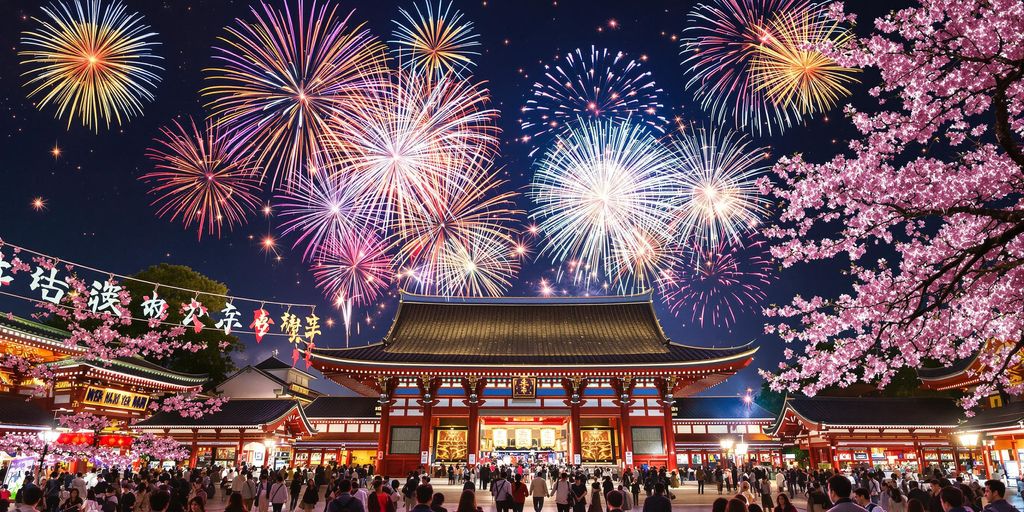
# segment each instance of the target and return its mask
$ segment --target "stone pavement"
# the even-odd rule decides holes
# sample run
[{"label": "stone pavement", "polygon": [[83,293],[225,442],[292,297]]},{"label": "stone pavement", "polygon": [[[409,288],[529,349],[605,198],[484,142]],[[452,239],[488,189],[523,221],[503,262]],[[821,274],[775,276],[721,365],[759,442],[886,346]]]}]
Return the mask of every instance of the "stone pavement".
[{"label": "stone pavement", "polygon": [[[714,500],[719,497],[716,487],[706,486],[706,494],[698,495],[696,484],[688,482],[681,487],[673,489],[675,497],[673,501],[673,510],[684,512],[702,512],[709,511]],[[434,482],[435,492],[442,492],[445,496],[445,507],[451,512],[455,512],[462,489],[462,485],[449,485],[445,483],[438,483]],[[476,490],[477,504],[486,512],[492,512],[496,510],[491,496],[488,491]],[[226,502],[224,497],[220,493],[207,504],[206,512],[222,512]],[[1014,490],[1010,488],[1008,501],[1020,510],[1024,510],[1024,501]],[[793,503],[800,512],[804,512],[807,498],[799,493]],[[549,498],[545,500],[542,512],[556,512],[554,498]],[[528,497],[524,512],[533,512],[532,499]],[[634,510],[638,511],[642,509],[644,496],[641,492],[640,504],[634,506]],[[323,512],[324,504],[322,500],[316,507],[314,512]],[[404,508],[400,504],[398,512],[404,512]],[[320,496],[322,497],[324,488],[321,488]]]}]

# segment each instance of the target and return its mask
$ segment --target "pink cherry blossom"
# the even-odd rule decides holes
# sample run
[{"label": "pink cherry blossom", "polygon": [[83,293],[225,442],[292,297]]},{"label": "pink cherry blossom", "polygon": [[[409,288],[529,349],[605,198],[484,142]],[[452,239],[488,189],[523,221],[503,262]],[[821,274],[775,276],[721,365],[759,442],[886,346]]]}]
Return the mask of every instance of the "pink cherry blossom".
[{"label": "pink cherry blossom", "polygon": [[[960,404],[970,409],[982,396],[1001,391],[1019,395],[1023,390],[1006,372],[1024,362],[1024,152],[1020,141],[1024,124],[1024,2],[1020,0],[961,1],[925,0],[875,21],[875,32],[834,56],[843,65],[876,70],[882,82],[870,91],[878,107],[866,112],[848,106],[845,111],[859,136],[849,143],[849,150],[822,163],[807,162],[800,154],[780,159],[775,168],[777,183],[763,181],[758,185],[781,203],[780,222],[766,231],[777,240],[772,252],[786,267],[821,260],[849,259],[851,285],[819,297],[796,297],[791,304],[770,309],[767,330],[788,342],[787,359],[774,374],[762,372],[774,389],[814,394],[827,387],[870,381],[884,387],[902,367],[919,368],[928,360],[947,365],[981,351],[981,386]],[[830,16],[844,19],[841,6],[832,5]]]}]

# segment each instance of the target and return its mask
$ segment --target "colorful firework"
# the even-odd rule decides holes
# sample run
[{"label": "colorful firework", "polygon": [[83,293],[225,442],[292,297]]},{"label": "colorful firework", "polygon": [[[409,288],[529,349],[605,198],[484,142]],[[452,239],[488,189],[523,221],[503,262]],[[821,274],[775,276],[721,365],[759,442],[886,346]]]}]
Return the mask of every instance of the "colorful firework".
[{"label": "colorful firework", "polygon": [[365,89],[373,87],[385,67],[385,47],[360,25],[349,28],[350,14],[342,18],[335,7],[313,3],[309,10],[301,0],[295,13],[286,2],[281,11],[261,2],[262,12],[252,7],[253,21],[237,19],[235,25],[227,28],[227,35],[220,38],[224,46],[214,48],[219,66],[207,70],[214,85],[204,88],[202,94],[212,97],[207,106],[215,117],[229,128],[232,136],[261,166],[264,177],[270,172],[273,185],[290,186],[307,166],[315,170],[325,167],[328,159],[318,150],[328,128],[329,117],[360,102]]},{"label": "colorful firework", "polygon": [[443,0],[423,0],[421,9],[420,3],[414,4],[415,14],[411,10],[400,9],[400,13],[404,20],[394,20],[396,27],[392,34],[393,39],[389,42],[396,46],[393,50],[402,68],[439,79],[445,75],[450,73],[463,79],[474,64],[473,58],[480,55],[474,48],[480,46],[479,35],[473,31],[473,22],[463,21],[463,13],[452,8],[452,2]]},{"label": "colorful firework", "polygon": [[809,0],[710,0],[696,6],[688,15],[688,26],[681,41],[683,64],[689,77],[686,87],[705,111],[709,112],[716,123],[722,123],[730,114],[737,128],[758,134],[784,130],[800,120],[800,114],[794,105],[786,103],[776,104],[767,100],[765,91],[757,89],[752,82],[751,66],[758,54],[758,49],[769,35],[768,23],[777,16],[809,9]]},{"label": "colorful firework", "polygon": [[455,188],[442,188],[443,193],[410,216],[405,228],[396,234],[401,244],[398,254],[400,265],[415,269],[416,280],[409,282],[420,290],[449,295],[498,295],[507,287],[518,268],[518,261],[514,254],[514,231],[510,226],[521,212],[514,208],[515,192],[499,192],[506,182],[496,179],[496,172],[488,172],[471,185]]},{"label": "colorful firework", "polygon": [[295,187],[290,187],[279,194],[277,206],[280,210],[280,215],[285,221],[281,224],[282,234],[298,233],[294,246],[304,245],[303,259],[309,260],[317,256],[326,248],[330,248],[340,243],[347,234],[363,230],[373,222],[367,214],[367,209],[353,187],[348,187],[340,175],[330,173],[325,170],[319,170],[308,176],[300,178]]},{"label": "colorful firework", "polygon": [[320,256],[313,269],[316,286],[321,289],[328,298],[341,304],[347,301],[356,305],[369,305],[389,289],[394,278],[394,274],[386,243],[368,229],[348,232],[320,252]]},{"label": "colorful firework", "polygon": [[181,218],[187,228],[195,222],[200,239],[204,233],[220,235],[224,223],[230,229],[234,224],[243,225],[247,213],[254,212],[260,205],[258,179],[251,161],[232,150],[216,125],[208,121],[202,132],[190,118],[187,125],[175,121],[172,126],[161,127],[162,138],[157,139],[158,146],[148,149],[146,154],[154,163],[155,170],[140,177],[154,183],[151,193],[158,196],[151,204],[158,205],[157,216],[169,215],[172,221]]},{"label": "colorful firework", "polygon": [[759,194],[756,179],[768,170],[765,159],[766,148],[754,146],[750,140],[736,132],[700,129],[685,131],[674,140],[672,146],[676,167],[671,175],[672,187],[675,192],[673,200],[673,230],[679,242],[685,244],[689,239],[705,247],[714,247],[720,244],[737,242],[743,234],[752,231],[768,215],[769,201]]},{"label": "colorful firework", "polygon": [[827,47],[837,50],[849,44],[852,33],[827,16],[826,7],[822,7],[780,13],[769,23],[767,33],[750,65],[751,79],[755,92],[762,92],[776,107],[793,105],[802,114],[808,115],[829,110],[836,106],[840,99],[851,94],[847,86],[858,82],[854,75],[861,70],[841,66],[819,49]]},{"label": "colorful firework", "polygon": [[447,77],[433,83],[421,75],[397,71],[391,83],[368,92],[365,100],[346,115],[336,116],[327,145],[335,156],[332,172],[341,173],[370,205],[372,214],[381,219],[382,227],[399,231],[416,211],[444,197],[453,197],[456,191],[475,182],[493,159],[498,147],[498,130],[494,125],[498,112],[487,108],[488,91],[468,82]]},{"label": "colorful firework", "polygon": [[[574,123],[546,154],[537,167],[531,193],[538,206],[533,215],[540,218],[540,229],[548,234],[543,252],[560,261],[573,260],[590,272],[576,272],[577,279],[584,275],[588,281],[592,275],[622,276],[620,262],[631,261],[625,254],[653,247],[647,241],[668,232],[672,193],[668,177],[674,166],[672,154],[639,124],[588,120]],[[641,283],[646,282],[648,277],[634,276]]]},{"label": "colorful firework", "polygon": [[67,118],[68,128],[77,116],[86,128],[98,131],[100,123],[109,128],[112,122],[119,125],[142,113],[143,103],[154,100],[153,91],[161,79],[157,73],[163,69],[153,62],[161,58],[151,52],[158,43],[153,40],[156,35],[138,13],[128,12],[123,4],[117,0],[105,4],[99,0],[75,0],[55,3],[42,9],[45,17],[32,19],[39,26],[23,33],[22,45],[26,48],[19,53],[28,69],[22,75],[30,77],[25,86],[30,88],[29,97],[36,100],[36,106],[41,110],[51,104],[55,105],[57,118]]},{"label": "colorful firework", "polygon": [[766,298],[765,287],[777,279],[767,244],[761,239],[745,240],[743,245],[721,243],[715,247],[695,247],[693,253],[674,269],[670,278],[662,281],[662,294],[671,311],[677,315],[689,315],[690,321],[702,327],[706,324],[728,328],[736,323],[737,314],[746,311],[756,312]]},{"label": "colorful firework", "polygon": [[521,127],[527,134],[524,140],[540,139],[566,133],[577,119],[598,119],[646,123],[659,132],[663,132],[666,119],[658,113],[664,107],[657,98],[663,91],[657,87],[649,71],[644,70],[638,61],[630,59],[625,53],[591,47],[589,56],[579,49],[566,55],[563,61],[553,66],[545,66],[544,78],[533,85],[531,94],[522,110]]}]

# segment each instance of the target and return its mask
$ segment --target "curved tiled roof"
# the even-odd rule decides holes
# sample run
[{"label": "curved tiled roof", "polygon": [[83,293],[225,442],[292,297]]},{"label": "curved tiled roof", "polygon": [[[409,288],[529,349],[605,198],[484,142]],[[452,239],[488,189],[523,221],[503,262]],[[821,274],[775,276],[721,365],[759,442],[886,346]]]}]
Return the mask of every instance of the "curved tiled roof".
[{"label": "curved tiled roof", "polygon": [[90,361],[71,358],[54,362],[50,366],[55,369],[84,365],[102,370],[106,370],[169,384],[187,387],[203,386],[210,380],[207,374],[189,374],[170,370],[139,357],[123,357],[108,361]]},{"label": "curved tiled roof", "polygon": [[968,370],[977,359],[980,353],[980,351],[966,358],[958,360],[947,366],[932,368],[921,368],[917,369],[918,377],[923,380],[939,380],[955,376]]},{"label": "curved tiled roof", "polygon": [[757,350],[749,345],[725,348],[693,347],[670,342],[665,336],[655,315],[650,294],[606,297],[542,298],[447,298],[404,294],[390,330],[383,341],[362,347],[337,349],[315,348],[313,354],[315,358],[337,362],[387,364],[501,365],[514,366],[615,364],[619,365],[723,362],[752,354]]},{"label": "curved tiled roof", "polygon": [[810,422],[832,426],[911,426],[952,427],[957,426],[964,412],[952,398],[923,397],[905,398],[873,397],[830,397],[819,396],[813,397],[788,397],[779,415],[770,431],[777,431],[788,409]]},{"label": "curved tiled roof", "polygon": [[159,411],[151,417],[136,424],[139,429],[163,427],[176,428],[186,427],[195,428],[226,427],[251,427],[275,423],[296,408],[302,413],[302,409],[296,400],[288,398],[275,399],[232,399],[223,404],[218,412],[206,414],[197,419],[183,416],[177,412]]},{"label": "curved tiled roof", "polygon": [[972,431],[978,431],[1011,427],[1019,428],[1024,421],[1024,401],[1015,401],[999,407],[981,410],[973,417],[967,419],[960,427],[961,430]]}]

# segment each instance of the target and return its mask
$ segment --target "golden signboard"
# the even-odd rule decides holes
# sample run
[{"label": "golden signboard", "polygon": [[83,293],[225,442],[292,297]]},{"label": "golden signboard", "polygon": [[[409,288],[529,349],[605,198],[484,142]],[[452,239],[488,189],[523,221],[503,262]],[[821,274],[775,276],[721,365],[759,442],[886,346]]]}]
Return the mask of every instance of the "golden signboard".
[{"label": "golden signboard", "polygon": [[437,461],[453,462],[466,461],[468,454],[468,430],[464,428],[444,428],[435,430],[435,453]]},{"label": "golden signboard", "polygon": [[105,407],[141,411],[145,411],[149,403],[149,396],[119,390],[110,388],[100,388],[89,386],[86,391],[83,403]]},{"label": "golden signboard", "polygon": [[513,378],[512,389],[513,399],[536,399],[536,378],[534,377],[521,376]]},{"label": "golden signboard", "polygon": [[525,428],[515,429],[515,443],[516,447],[520,449],[529,448],[532,446],[532,430]]},{"label": "golden signboard", "polygon": [[581,454],[583,462],[614,462],[614,448],[612,438],[613,429],[607,428],[600,428],[598,429],[585,429],[580,431],[581,435]]}]

